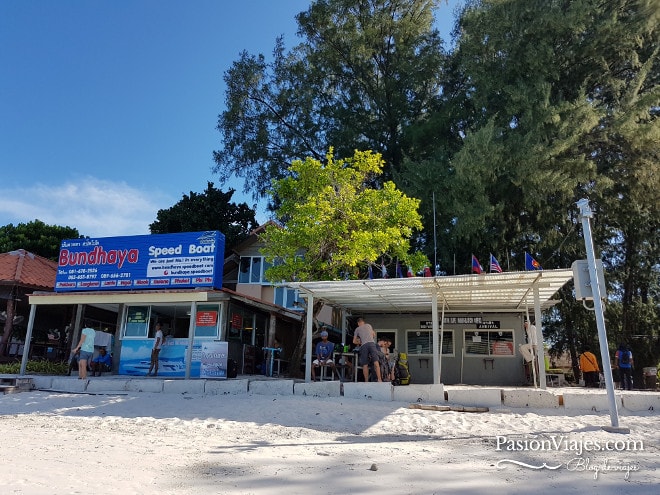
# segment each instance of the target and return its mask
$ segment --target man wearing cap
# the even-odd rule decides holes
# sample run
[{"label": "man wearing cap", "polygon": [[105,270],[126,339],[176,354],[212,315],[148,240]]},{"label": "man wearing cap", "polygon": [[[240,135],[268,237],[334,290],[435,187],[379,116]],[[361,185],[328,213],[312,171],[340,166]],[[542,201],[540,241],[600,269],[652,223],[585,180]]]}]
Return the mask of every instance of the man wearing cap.
[{"label": "man wearing cap", "polygon": [[320,334],[322,340],[316,344],[315,351],[316,358],[312,363],[311,375],[313,381],[316,381],[316,375],[315,371],[317,367],[324,366],[329,366],[337,376],[339,379],[339,376],[336,370],[333,358],[334,344],[328,340],[328,332],[324,329]]}]

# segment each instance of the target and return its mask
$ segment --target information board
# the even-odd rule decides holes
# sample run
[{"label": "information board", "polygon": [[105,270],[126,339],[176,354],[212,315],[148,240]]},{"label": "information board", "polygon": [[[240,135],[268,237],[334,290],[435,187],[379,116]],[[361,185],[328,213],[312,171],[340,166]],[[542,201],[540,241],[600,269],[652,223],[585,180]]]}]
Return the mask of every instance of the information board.
[{"label": "information board", "polygon": [[58,262],[58,270],[55,285],[55,292],[78,291],[157,289],[208,287],[220,289],[222,285],[223,262],[225,242],[224,235],[218,231],[200,232],[66,240],[62,241]]}]

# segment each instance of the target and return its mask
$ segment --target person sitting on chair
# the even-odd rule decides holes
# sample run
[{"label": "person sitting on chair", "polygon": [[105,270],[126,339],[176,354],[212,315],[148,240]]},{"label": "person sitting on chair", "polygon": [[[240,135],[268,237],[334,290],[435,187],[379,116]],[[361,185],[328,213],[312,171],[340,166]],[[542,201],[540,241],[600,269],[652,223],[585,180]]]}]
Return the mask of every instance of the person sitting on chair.
[{"label": "person sitting on chair", "polygon": [[322,340],[317,343],[315,350],[316,358],[312,363],[311,375],[313,381],[316,381],[316,375],[315,371],[317,367],[324,366],[328,366],[332,368],[333,374],[336,374],[338,378],[340,378],[336,369],[333,358],[334,344],[328,341],[328,332],[324,330],[320,334]]},{"label": "person sitting on chair", "polygon": [[112,361],[111,357],[107,352],[105,347],[101,347],[97,356],[92,359],[92,370],[93,376],[101,376],[101,373],[105,371],[111,371],[112,367]]}]

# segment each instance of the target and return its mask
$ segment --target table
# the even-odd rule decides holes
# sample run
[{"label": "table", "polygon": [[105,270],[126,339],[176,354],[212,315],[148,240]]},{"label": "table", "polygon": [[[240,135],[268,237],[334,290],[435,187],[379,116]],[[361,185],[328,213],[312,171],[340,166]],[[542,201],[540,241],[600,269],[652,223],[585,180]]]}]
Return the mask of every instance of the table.
[{"label": "table", "polygon": [[[342,352],[333,352],[333,359],[337,367],[338,357],[340,361],[341,359],[350,358],[353,366],[353,375],[354,373],[353,381],[356,382],[358,381],[358,354],[356,351]],[[346,365],[342,364],[339,368],[341,371],[341,375],[344,381],[346,377],[345,375]]]}]

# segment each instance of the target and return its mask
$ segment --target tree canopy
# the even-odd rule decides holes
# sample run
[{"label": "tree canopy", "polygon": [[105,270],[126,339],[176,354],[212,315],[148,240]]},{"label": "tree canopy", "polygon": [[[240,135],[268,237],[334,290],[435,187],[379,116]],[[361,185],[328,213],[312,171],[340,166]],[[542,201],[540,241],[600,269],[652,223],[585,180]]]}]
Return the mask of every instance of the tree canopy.
[{"label": "tree canopy", "polygon": [[402,262],[423,265],[426,258],[409,254],[410,240],[416,230],[421,229],[421,220],[417,210],[420,201],[402,194],[391,181],[385,182],[382,188],[377,189],[370,186],[373,179],[382,173],[383,161],[380,154],[369,151],[355,151],[351,158],[335,160],[331,148],[324,163],[312,157],[294,161],[289,170],[290,176],[274,182],[272,192],[282,202],[276,214],[284,226],[269,224],[262,235],[265,245],[263,252],[271,265],[266,274],[270,280],[330,280],[356,276],[356,269],[381,261],[401,260]]},{"label": "tree canopy", "polygon": [[272,62],[267,62],[264,56],[243,53],[226,73],[226,110],[220,114],[217,125],[222,137],[222,148],[215,153],[216,171],[224,181],[234,175],[246,179],[246,187],[257,196],[265,194],[272,180],[284,177],[292,161],[307,156],[321,160],[329,147],[334,146],[338,156],[350,156],[354,149],[380,151],[385,161],[384,172],[380,180],[388,180],[401,164],[406,148],[403,131],[407,125],[421,118],[438,92],[443,52],[440,38],[433,24],[433,11],[439,0],[325,0],[312,2],[309,9],[296,17],[300,36],[306,40],[287,53],[281,38],[276,41]]},{"label": "tree canopy", "polygon": [[76,228],[52,225],[48,225],[38,219],[33,221],[25,223],[20,223],[16,225],[10,224],[0,227],[0,252],[7,252],[19,249],[24,249],[32,253],[54,261],[58,260],[61,242],[66,239],[74,239],[82,237]]},{"label": "tree canopy", "polygon": [[247,238],[250,232],[258,226],[255,216],[255,211],[245,203],[238,204],[230,202],[235,190],[231,189],[225,192],[215,188],[213,182],[208,182],[206,190],[202,193],[191,192],[186,195],[171,208],[158,210],[156,221],[149,225],[151,234],[157,234],[217,230],[225,235],[225,247],[226,251],[230,249]]},{"label": "tree canopy", "polygon": [[[374,186],[392,179],[401,192],[418,199],[424,230],[411,240],[431,254],[430,233],[437,230],[438,262],[447,273],[470,273],[470,254],[495,253],[506,271],[524,269],[524,251],[530,252],[546,268],[565,267],[586,255],[575,202],[586,197],[595,213],[594,241],[606,267],[609,298],[606,317],[611,340],[630,342],[641,361],[654,363],[660,353],[660,280],[660,154],[660,31],[658,27],[660,0],[555,0],[470,0],[464,3],[456,21],[451,51],[444,52],[432,19],[440,2],[414,0],[318,0],[296,17],[303,42],[288,53],[278,39],[273,62],[245,54],[228,73],[227,111],[218,118],[224,146],[216,155],[217,171],[227,177],[232,173],[247,178],[246,185],[257,196],[267,189],[270,180],[287,177],[289,161],[308,155],[320,161],[320,151],[334,142],[337,158],[350,156],[354,149],[380,151],[387,164]],[[595,321],[582,315],[584,309],[574,301],[556,306],[547,322],[557,351],[595,343]]]}]

